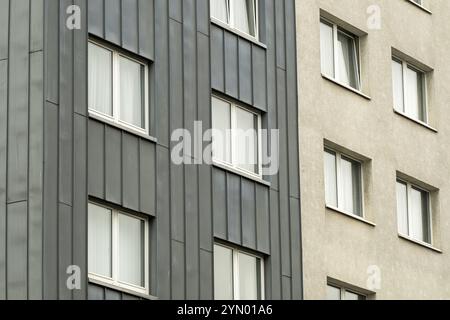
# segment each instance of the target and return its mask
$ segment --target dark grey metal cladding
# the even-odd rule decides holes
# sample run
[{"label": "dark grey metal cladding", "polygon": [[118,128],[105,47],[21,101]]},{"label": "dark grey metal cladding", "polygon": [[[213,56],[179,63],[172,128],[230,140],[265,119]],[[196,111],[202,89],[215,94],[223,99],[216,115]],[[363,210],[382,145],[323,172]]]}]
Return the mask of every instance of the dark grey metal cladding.
[{"label": "dark grey metal cladding", "polygon": [[[299,196],[294,1],[260,0],[261,38],[267,49],[209,23],[209,0],[44,0],[22,1],[0,0],[0,157],[0,298],[63,299],[123,299],[132,297],[94,285],[87,286],[87,202],[89,197],[155,217],[151,224],[151,293],[163,299],[175,298],[208,299],[213,298],[213,247],[214,237],[241,245],[267,255],[266,294],[267,298],[301,298],[301,260]],[[186,127],[193,132],[194,120],[202,121],[205,130],[211,127],[211,86],[215,90],[262,111],[264,127],[280,129],[280,173],[270,179],[271,187],[205,164],[176,166],[170,160],[173,145],[169,137],[173,130]],[[88,120],[87,99],[87,51],[88,29],[91,34],[150,60],[150,134],[158,139],[156,143],[92,119]],[[83,283],[81,290],[69,291],[66,286],[66,268],[71,265],[81,266]],[[66,27],[67,7],[72,4],[80,6],[82,13],[82,30],[70,30]]]},{"label": "dark grey metal cladding", "polygon": [[[79,4],[86,14],[85,0],[66,1],[50,0],[16,1],[0,0],[0,30],[0,220],[0,298],[16,299],[69,298],[85,298],[86,286],[75,294],[66,289],[66,268],[74,263],[82,266],[85,259],[84,241],[85,219],[79,217],[86,214],[86,148],[82,147],[87,132],[86,127],[80,119],[75,120],[75,104],[79,113],[85,107],[87,99],[83,88],[86,84],[85,53],[80,60],[80,54],[86,46],[87,33],[69,31],[65,26],[66,9],[71,3]],[[81,239],[78,243],[82,249],[71,250],[74,237]],[[76,206],[78,214],[73,215]],[[79,203],[84,203],[82,211]],[[74,145],[74,134],[77,139]]]},{"label": "dark grey metal cladding", "polygon": [[87,281],[82,281],[81,290],[68,290],[66,283],[68,277],[67,270],[70,265],[80,266],[82,279],[86,279],[87,259],[86,255],[87,217],[87,87],[87,25],[85,19],[81,19],[81,30],[70,30],[66,25],[68,7],[74,4],[80,7],[82,18],[87,16],[87,0],[43,0],[45,29],[44,60],[45,79],[44,83],[43,138],[43,181],[42,252],[43,274],[41,290],[45,299],[87,299]]},{"label": "dark grey metal cladding", "polygon": [[267,0],[260,3],[261,37],[265,47],[249,41],[232,32],[213,24],[211,28],[211,40],[212,88],[217,91],[262,111],[263,127],[280,130],[280,169],[277,176],[269,177],[271,188],[217,168],[213,170],[214,237],[249,248],[267,255],[268,267],[266,271],[266,297],[276,299],[302,299],[302,293],[299,180],[297,100],[295,18],[294,0]]}]

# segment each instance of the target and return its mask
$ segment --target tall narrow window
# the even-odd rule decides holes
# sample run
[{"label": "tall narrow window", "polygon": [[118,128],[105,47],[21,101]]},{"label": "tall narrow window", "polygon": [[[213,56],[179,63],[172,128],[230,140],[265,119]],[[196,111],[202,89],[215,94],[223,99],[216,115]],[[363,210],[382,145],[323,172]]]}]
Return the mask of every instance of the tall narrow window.
[{"label": "tall narrow window", "polygon": [[403,235],[424,243],[432,244],[431,233],[431,220],[430,197],[429,192],[411,184],[397,179],[397,209],[399,233]]},{"label": "tall narrow window", "polygon": [[88,211],[88,266],[90,278],[108,284],[142,293],[148,293],[148,220],[144,218],[124,213],[102,206],[90,203]]},{"label": "tall narrow window", "polygon": [[258,39],[257,16],[257,0],[210,0],[211,6],[211,17],[229,25],[230,27],[240,31],[253,37]]},{"label": "tall narrow window", "polygon": [[393,94],[394,94],[394,106],[395,110],[406,115],[407,116],[423,122],[427,122],[425,79],[425,73],[403,61],[393,57],[392,64]]},{"label": "tall narrow window", "polygon": [[359,45],[359,38],[344,30],[334,24],[322,19],[320,25],[321,63],[322,73],[327,76],[330,77],[343,84],[351,87],[357,90],[361,90],[360,79]]},{"label": "tall narrow window", "polygon": [[222,99],[213,97],[212,102],[213,153],[213,159],[218,163],[229,166],[249,174],[255,175],[261,177],[261,153],[260,142],[261,118],[259,114],[252,112],[247,109]]},{"label": "tall narrow window", "polygon": [[92,41],[89,41],[89,70],[88,74],[89,100],[89,110],[91,115],[95,115],[107,121],[122,125],[129,129],[148,134],[148,65],[144,62],[116,50]]},{"label": "tall narrow window", "polygon": [[340,210],[346,213],[352,214],[361,217],[363,216],[362,199],[362,167],[360,162],[352,159],[340,153],[325,148],[324,158],[325,156],[325,186],[326,202],[327,206]]},{"label": "tall narrow window", "polygon": [[214,274],[215,300],[260,300],[264,298],[263,261],[261,257],[244,252],[238,249],[219,244],[214,245]]}]

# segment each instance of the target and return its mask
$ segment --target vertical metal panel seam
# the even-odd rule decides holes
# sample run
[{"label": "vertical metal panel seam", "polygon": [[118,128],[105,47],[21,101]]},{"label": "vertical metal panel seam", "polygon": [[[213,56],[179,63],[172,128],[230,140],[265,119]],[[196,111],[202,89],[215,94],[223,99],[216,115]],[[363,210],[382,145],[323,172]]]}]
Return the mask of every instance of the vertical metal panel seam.
[{"label": "vertical metal panel seam", "polygon": [[8,148],[9,134],[9,108],[10,96],[9,92],[10,82],[9,80],[10,76],[10,66],[11,44],[10,46],[11,38],[11,0],[8,3],[8,38],[8,51],[7,74],[6,78],[7,86],[6,94],[7,96],[7,104],[6,108],[7,112],[5,116],[6,116],[6,124],[5,157],[6,161],[5,165],[6,169],[5,180],[5,188],[6,186],[5,195],[5,229],[6,231],[4,235],[5,244],[5,272],[4,276],[5,290],[5,298],[8,299],[8,283],[7,285],[8,266],[6,262],[8,254],[8,240],[7,236],[8,230],[8,206],[6,205],[8,197],[8,168],[8,162],[9,152]]},{"label": "vertical metal panel seam", "polygon": [[27,157],[27,188],[26,192],[27,206],[26,218],[27,222],[26,229],[27,240],[26,245],[27,249],[26,266],[27,271],[26,274],[26,294],[27,300],[29,297],[29,292],[30,288],[29,281],[29,256],[30,258],[29,249],[29,235],[30,227],[29,229],[30,217],[30,208],[29,204],[30,194],[30,147],[30,113],[31,77],[31,56],[30,52],[31,28],[31,16],[32,12],[31,7],[31,0],[28,0],[28,7],[29,8],[28,15],[28,62],[28,89],[27,116],[28,120],[27,127],[27,142],[28,146]]},{"label": "vertical metal panel seam", "polygon": [[[59,230],[60,218],[59,220],[60,208],[59,202],[60,196],[59,184],[60,174],[59,170],[60,162],[60,153],[59,142],[58,140],[57,150],[57,165],[56,172],[58,184],[56,202],[57,200],[57,211],[56,220],[57,218],[56,226],[57,230],[56,231],[57,238],[56,245],[57,261],[56,288],[57,300],[59,300],[60,294],[60,290],[59,286],[60,278],[59,272],[60,268],[59,256],[60,244],[59,246],[60,238]],[[61,23],[60,18],[61,4],[58,0],[58,16],[57,20],[58,36],[58,60],[58,87],[60,87],[61,79],[60,75],[61,69],[61,34],[60,25]],[[60,123],[59,121],[61,113],[60,110],[61,101],[61,97],[58,92],[58,112],[57,135],[59,141],[60,135]]]}]

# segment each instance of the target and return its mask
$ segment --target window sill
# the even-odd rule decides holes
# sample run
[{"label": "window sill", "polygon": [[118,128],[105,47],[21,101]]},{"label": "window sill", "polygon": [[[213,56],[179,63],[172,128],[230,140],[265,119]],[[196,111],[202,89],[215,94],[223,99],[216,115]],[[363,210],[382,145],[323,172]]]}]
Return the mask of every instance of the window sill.
[{"label": "window sill", "polygon": [[367,100],[371,100],[373,99],[369,96],[365,94],[360,91],[353,88],[347,85],[340,82],[333,78],[322,73],[323,74],[321,74],[323,78],[337,85],[354,93],[355,93],[360,96]]},{"label": "window sill", "polygon": [[424,7],[424,6],[417,3],[412,0],[405,0],[408,2],[420,9],[427,13],[431,15],[432,13],[431,11]]},{"label": "window sill", "polygon": [[431,250],[441,254],[443,253],[443,251],[437,248],[436,248],[430,244],[417,240],[414,239],[408,236],[402,235],[403,234],[398,234],[399,238],[407,241],[413,243]]},{"label": "window sill", "polygon": [[102,122],[108,125],[127,132],[129,133],[140,137],[151,142],[157,143],[157,138],[151,136],[128,127],[107,119],[106,118],[96,114],[92,112],[89,112],[89,118]]},{"label": "window sill", "polygon": [[400,116],[416,123],[434,132],[434,133],[438,133],[438,130],[432,127],[426,123],[419,120],[413,118],[409,116],[402,112],[398,111],[394,109],[394,113]]},{"label": "window sill", "polygon": [[234,28],[233,28],[227,24],[213,17],[211,17],[211,23],[212,23],[230,32],[235,34],[240,37],[245,39],[260,47],[267,50],[267,46],[250,35],[246,34],[246,33]]},{"label": "window sill", "polygon": [[218,161],[213,161],[213,166],[226,171],[230,172],[248,179],[265,186],[270,187],[271,187],[271,183],[262,179],[262,178],[255,176],[252,175],[240,170],[225,164],[217,162]]},{"label": "window sill", "polygon": [[330,206],[327,205],[326,208],[327,209],[335,213],[341,214],[345,216],[353,219],[363,223],[372,227],[376,227],[376,224],[363,218],[350,213],[344,211],[334,207]]},{"label": "window sill", "polygon": [[124,288],[117,286],[98,280],[89,277],[88,281],[93,284],[107,288],[124,293],[130,295],[148,300],[160,300],[157,297],[137,292]]}]

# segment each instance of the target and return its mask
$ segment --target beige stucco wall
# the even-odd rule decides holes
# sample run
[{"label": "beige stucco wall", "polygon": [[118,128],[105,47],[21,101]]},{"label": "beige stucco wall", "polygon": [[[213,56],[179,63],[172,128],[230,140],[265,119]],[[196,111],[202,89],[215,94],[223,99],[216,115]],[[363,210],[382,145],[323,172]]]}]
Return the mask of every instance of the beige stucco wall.
[{"label": "beige stucco wall", "polygon": [[[299,89],[300,145],[304,289],[305,299],[323,299],[326,295],[327,276],[361,288],[367,288],[368,267],[374,265],[381,269],[381,289],[376,291],[376,299],[450,299],[450,213],[447,209],[450,205],[450,0],[426,1],[432,15],[404,0],[296,0]],[[353,219],[325,208],[323,149],[324,138],[370,159],[366,164],[365,189],[365,210],[367,217],[376,227]],[[337,85],[321,77],[320,54],[320,8],[368,34],[362,38],[362,65],[363,91],[370,100]],[[442,253],[399,238],[398,234],[396,208],[396,176],[397,170],[439,189],[433,194],[434,244]],[[393,112],[391,61],[393,47],[434,69],[428,76],[428,93],[430,125],[437,129],[437,133]],[[369,30],[367,23],[369,6],[376,4],[381,10],[381,30]]]}]

